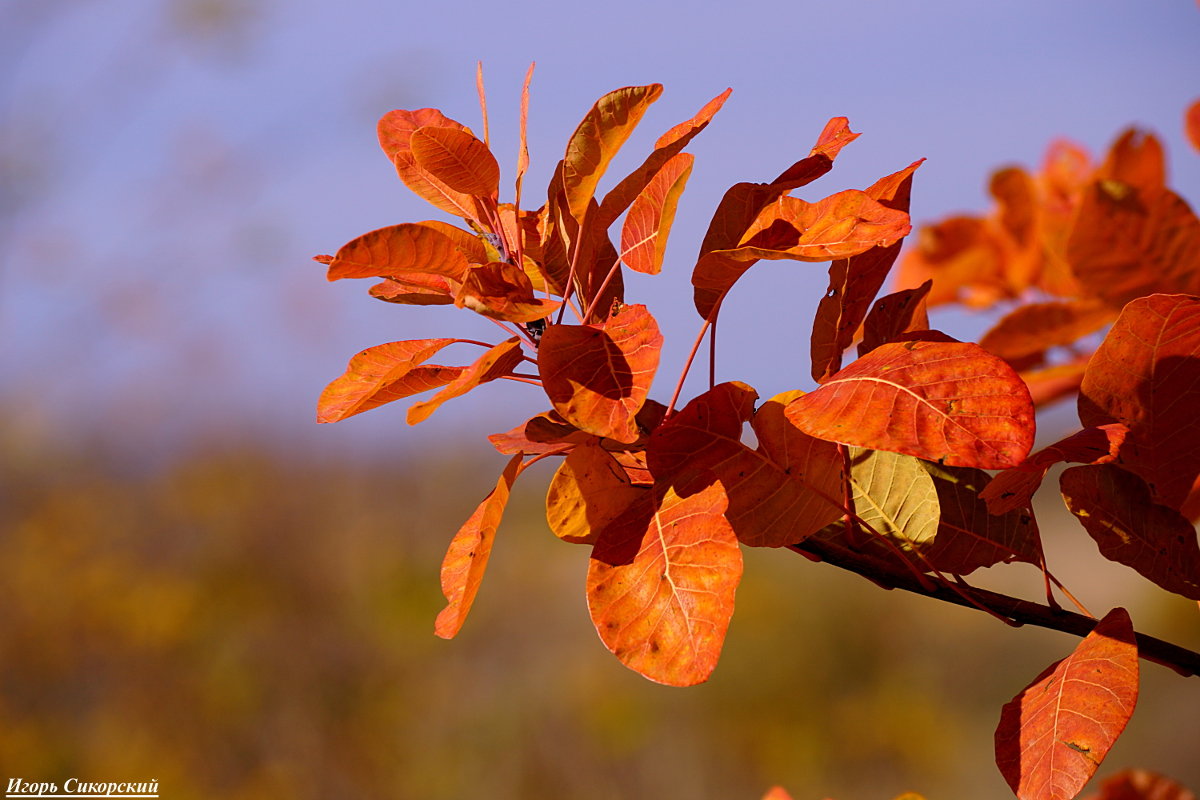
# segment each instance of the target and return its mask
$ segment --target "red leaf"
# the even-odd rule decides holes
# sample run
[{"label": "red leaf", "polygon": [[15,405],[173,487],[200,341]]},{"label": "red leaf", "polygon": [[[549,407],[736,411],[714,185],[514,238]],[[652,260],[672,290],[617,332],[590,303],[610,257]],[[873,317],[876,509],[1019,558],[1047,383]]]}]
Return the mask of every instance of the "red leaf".
[{"label": "red leaf", "polygon": [[1113,464],[1095,466],[1073,467],[1060,475],[1060,484],[1067,506],[1079,519],[1106,558],[1130,567],[1162,588],[1194,600],[1200,600],[1200,547],[1194,526],[1175,509],[1153,503],[1148,487],[1139,477]]},{"label": "red leaf", "polygon": [[1021,305],[1001,318],[979,341],[980,346],[997,356],[1011,362],[1017,362],[1032,356],[1039,356],[1051,347],[1070,345],[1078,339],[1107,325],[1116,317],[1116,309],[1093,300],[1073,300],[1058,302],[1032,303]]},{"label": "red leaf", "polygon": [[1091,796],[1087,800],[1197,800],[1194,793],[1172,779],[1143,770],[1133,769],[1120,772],[1107,778],[1101,785],[1099,793]]},{"label": "red leaf", "polygon": [[407,273],[403,282],[389,278],[371,287],[369,291],[370,295],[386,302],[426,306],[433,305],[448,305],[454,302],[453,296],[455,291],[449,280],[443,276],[429,274]]},{"label": "red leaf", "polygon": [[361,351],[350,360],[346,373],[329,384],[323,392],[318,402],[317,422],[322,423],[335,422],[395,400],[448,384],[460,375],[464,369],[438,366],[419,366],[443,348],[457,341],[453,339],[426,339],[396,342],[380,345]]},{"label": "red leaf", "polygon": [[1090,464],[1105,464],[1115,460],[1128,432],[1124,425],[1112,424],[1094,428],[1086,428],[1032,454],[1019,464],[1001,472],[980,492],[980,498],[986,502],[991,514],[1001,514],[1029,506],[1049,467],[1059,462],[1072,462]]},{"label": "red leaf", "polygon": [[561,305],[561,301],[555,301],[535,297],[532,282],[521,268],[505,262],[491,262],[483,265],[471,267],[466,274],[455,299],[456,306],[469,308],[486,317],[512,322],[525,323],[546,317]]},{"label": "red leaf", "polygon": [[509,498],[511,488],[521,470],[522,457],[518,455],[511,458],[494,488],[452,539],[441,568],[441,587],[448,604],[438,615],[435,624],[435,635],[446,639],[453,638],[461,628],[473,603],[487,566],[495,535]]},{"label": "red leaf", "polygon": [[418,164],[412,150],[411,141],[412,134],[418,129],[424,127],[451,128],[470,133],[469,129],[443,115],[436,109],[424,108],[415,110],[394,110],[381,117],[378,126],[378,136],[381,147],[394,165],[401,180],[416,194],[445,212],[467,219],[478,220],[474,198],[469,194],[451,188],[428,172]]},{"label": "red leaf", "polygon": [[1027,389],[1010,366],[971,343],[911,341],[883,345],[839,372],[821,387],[789,404],[786,417],[802,431],[821,439],[911,455],[949,465],[999,469],[1015,465],[1026,456],[1034,438],[1034,413]]},{"label": "red leaf", "polygon": [[563,168],[563,185],[570,214],[578,221],[582,221],[595,193],[597,185],[612,159],[627,140],[647,109],[661,95],[662,87],[659,83],[645,86],[627,87],[613,91],[600,98],[586,115],[568,141]]},{"label": "red leaf", "polygon": [[[447,224],[432,222],[405,223],[374,230],[351,241],[339,249],[328,268],[328,281],[347,278],[389,277],[403,280],[407,274],[436,275],[460,282],[469,263],[485,261],[482,245],[471,235],[459,230],[466,238],[449,233],[458,230]],[[468,244],[468,239],[474,242],[474,247]]]},{"label": "red leaf", "polygon": [[[929,321],[925,301],[933,282],[928,280],[918,288],[898,291],[878,299],[862,322],[863,338],[858,347],[858,355],[861,356],[888,342],[899,341],[903,335],[929,329]],[[832,376],[834,367],[840,369],[841,355],[839,350],[836,359],[829,360],[826,369],[829,374],[821,374],[818,379],[823,382]],[[814,374],[817,366],[816,329],[814,325]],[[849,315],[843,313],[841,321],[849,321]],[[835,344],[839,344],[845,339],[839,338]]]},{"label": "red leaf", "polygon": [[1132,128],[1123,132],[1111,147],[1105,161],[1097,171],[1096,177],[1128,184],[1143,192],[1160,190],[1165,187],[1166,180],[1165,157],[1162,145],[1154,135]]},{"label": "red leaf", "polygon": [[1124,465],[1147,481],[1156,501],[1178,508],[1200,472],[1200,416],[1196,412],[1200,397],[1200,298],[1178,295],[1157,295],[1133,301],[1126,307],[1090,361],[1080,387],[1079,416],[1084,425],[1093,427],[1115,422],[1123,423],[1130,429],[1129,446],[1123,455]]},{"label": "red leaf", "polygon": [[1113,609],[1066,659],[1051,666],[1003,708],[995,737],[997,763],[1003,776],[1020,800],[1069,800],[1076,795],[1096,770],[1132,715],[1138,694],[1138,657],[1132,625],[1124,608]]},{"label": "red leaf", "polygon": [[662,340],[657,324],[643,305],[623,306],[602,324],[582,325],[552,325],[547,328],[539,346],[538,360],[545,390],[555,408],[566,421],[584,431],[623,442],[633,442],[640,436],[635,417],[646,399],[658,364]]},{"label": "red leaf", "polygon": [[478,197],[494,198],[498,195],[499,167],[488,146],[464,130],[448,127],[437,127],[427,126],[416,129],[410,136],[410,148],[417,165],[454,191]]},{"label": "red leaf", "polygon": [[643,501],[602,530],[589,564],[587,591],[589,612],[603,643],[627,666],[653,681],[681,687],[706,681],[716,665],[733,610],[734,595],[742,573],[742,559],[733,530],[723,516],[727,501],[719,484],[714,483],[684,498],[669,488],[658,504]]},{"label": "red leaf", "polygon": [[412,405],[408,410],[407,419],[409,425],[415,425],[427,419],[440,405],[448,400],[462,395],[482,384],[510,374],[523,358],[519,339],[514,337],[491,348],[471,365],[463,369],[456,378],[430,399]]},{"label": "red leaf", "polygon": [[1200,99],[1191,105],[1186,112],[1185,123],[1185,127],[1187,136],[1194,148],[1200,151]]},{"label": "red leaf", "polygon": [[660,272],[667,241],[680,197],[691,173],[694,157],[686,153],[680,153],[664,164],[634,202],[623,225],[621,241],[621,258],[633,270],[648,274],[656,274]]}]

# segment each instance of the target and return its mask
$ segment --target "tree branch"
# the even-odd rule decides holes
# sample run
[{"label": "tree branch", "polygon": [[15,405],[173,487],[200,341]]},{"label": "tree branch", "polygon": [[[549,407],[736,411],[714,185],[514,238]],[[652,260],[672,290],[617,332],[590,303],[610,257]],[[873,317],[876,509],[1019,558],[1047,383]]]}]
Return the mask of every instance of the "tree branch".
[{"label": "tree branch", "polygon": [[[937,584],[926,588],[906,569],[831,543],[811,538],[789,548],[811,559],[822,561],[864,577],[885,588],[895,588],[970,608],[974,608],[962,594],[969,595],[981,604],[1007,618],[1016,626],[1029,624],[1082,637],[1088,635],[1097,623],[1096,619],[1064,610],[965,585],[953,588],[946,584]],[[1140,657],[1167,667],[1184,676],[1200,676],[1200,654],[1154,637],[1137,632],[1136,641]]]}]

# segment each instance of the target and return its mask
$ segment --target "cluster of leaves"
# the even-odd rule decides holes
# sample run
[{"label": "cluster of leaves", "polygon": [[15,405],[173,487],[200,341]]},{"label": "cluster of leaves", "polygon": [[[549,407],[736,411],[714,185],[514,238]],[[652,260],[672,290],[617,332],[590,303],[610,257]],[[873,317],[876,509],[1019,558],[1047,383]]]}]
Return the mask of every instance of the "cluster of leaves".
[{"label": "cluster of leaves", "polygon": [[[647,307],[625,302],[622,270],[658,274],[676,208],[694,162],[683,150],[723,106],[728,90],[661,136],[640,166],[600,197],[599,183],[662,86],[623,87],[600,98],[573,132],[538,210],[522,210],[529,75],[522,100],[514,203],[499,202],[500,168],[490,149],[482,81],[483,138],[434,109],[388,112],[379,123],[379,142],[408,187],[467,227],[436,221],[398,224],[367,233],[325,257],[329,278],[381,278],[369,291],[389,303],[464,307],[491,320],[506,333],[499,343],[447,338],[393,342],[363,350],[319,398],[318,420],[330,423],[401,398],[438,390],[408,408],[410,425],[426,420],[442,403],[499,378],[540,386],[550,409],[489,440],[510,459],[493,489],[453,538],[441,570],[446,604],[434,627],[442,638],[456,635],[474,602],[513,483],[536,461],[560,457],[546,502],[549,527],[563,541],[591,545],[586,587],[588,610],[602,641],[624,664],[656,682],[687,686],[705,680],[716,665],[742,572],[741,546],[788,548],[853,569],[887,586],[896,568],[908,571],[924,591],[946,591],[1007,621],[1026,621],[983,601],[962,576],[999,563],[1023,561],[1043,568],[1050,613],[1057,613],[1030,500],[1050,464],[1081,462],[1062,476],[1064,496],[1107,558],[1126,564],[1166,590],[1200,601],[1200,548],[1182,509],[1200,476],[1200,425],[1189,412],[1200,400],[1200,288],[1200,225],[1182,200],[1165,188],[1151,138],[1123,137],[1104,166],[1087,176],[1066,150],[1039,181],[1016,171],[993,183],[1002,207],[994,218],[944,225],[954,246],[923,248],[906,262],[905,274],[931,273],[919,287],[877,298],[911,228],[907,209],[916,162],[868,186],[809,202],[790,195],[828,172],[842,149],[856,138],[844,117],[829,120],[809,153],[768,183],[737,183],[723,195],[704,237],[691,275],[700,332],[666,406],[650,398],[663,338]],[[1139,650],[1129,616],[1114,608],[1069,657],[1050,668],[1005,708],[997,735],[997,764],[1020,797],[1074,797],[1127,723],[1136,699]],[[712,341],[722,304],[739,278],[759,260],[830,261],[828,291],[818,307],[811,340],[813,392],[790,391],[765,400],[743,382],[709,383],[709,389],[677,409],[682,384],[706,335]],[[1020,373],[1044,364],[1048,351],[1111,322],[1112,330],[1079,373],[1081,432],[1032,455],[1036,404]],[[959,283],[980,303],[1037,289],[1064,298],[1014,312],[979,346],[928,328],[927,304],[952,299]],[[429,364],[436,353],[459,343],[485,348],[475,361],[459,367]],[[843,367],[843,353],[857,341],[857,359]],[[1196,665],[1157,655],[1185,672]],[[618,248],[609,232],[620,223]]]}]

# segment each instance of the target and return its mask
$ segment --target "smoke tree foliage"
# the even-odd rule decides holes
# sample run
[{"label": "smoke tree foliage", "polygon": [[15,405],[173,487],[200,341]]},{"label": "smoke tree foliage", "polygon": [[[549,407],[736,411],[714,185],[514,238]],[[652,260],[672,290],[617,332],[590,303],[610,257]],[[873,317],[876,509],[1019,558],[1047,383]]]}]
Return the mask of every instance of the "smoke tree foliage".
[{"label": "smoke tree foliage", "polygon": [[[1095,618],[1056,580],[1044,556],[1031,501],[1050,465],[1071,462],[1059,480],[1063,499],[1104,557],[1127,566],[1163,590],[1200,602],[1200,550],[1194,525],[1200,507],[1200,219],[1165,183],[1162,147],[1153,136],[1132,130],[1119,137],[1100,164],[1070,143],[1055,143],[1037,175],[1012,167],[992,176],[993,214],[950,218],[922,230],[897,267],[901,291],[879,296],[911,229],[908,207],[918,160],[870,185],[809,201],[792,195],[827,173],[857,135],[840,116],[816,130],[811,150],[772,180],[729,187],[713,215],[691,273],[699,333],[665,406],[651,397],[664,337],[650,309],[624,294],[623,270],[656,275],[694,157],[684,149],[708,125],[731,92],[726,90],[659,138],[641,165],[600,194],[608,166],[663,88],[657,84],[619,88],[596,101],[575,130],[536,209],[522,208],[530,69],[522,96],[513,202],[500,202],[501,168],[491,151],[481,73],[482,137],[434,108],[390,111],[378,123],[379,142],[404,184],[455,221],[406,222],[368,232],[324,257],[329,279],[372,278],[371,296],[395,304],[451,306],[489,318],[502,332],[496,341],[435,338],[384,343],[361,351],[319,397],[318,421],[331,423],[409,396],[408,423],[422,423],[444,403],[498,379],[524,382],[545,395],[546,411],[488,439],[508,460],[494,487],[451,540],[440,574],[446,605],[435,621],[437,636],[455,637],[473,605],[513,485],[532,464],[550,458],[559,462],[546,496],[546,520],[558,539],[587,547],[586,605],[601,641],[622,663],[653,681],[681,687],[705,681],[718,662],[743,568],[741,547],[772,547],[850,570],[881,584],[976,608],[1010,624],[1037,624],[1082,636],[1079,646],[1036,678],[1002,709],[995,739],[996,765],[1022,800],[1075,797],[1093,774],[1135,710],[1140,659],[1155,661],[1188,676],[1200,673],[1200,655],[1139,633],[1122,607]],[[763,397],[743,382],[714,383],[696,398],[680,398],[682,383],[706,338],[712,343],[724,298],[756,261],[829,262],[829,286],[816,311],[810,345],[815,390]],[[988,307],[1003,300],[1014,307],[976,344],[930,329],[926,308],[943,302]],[[974,588],[963,578],[979,568],[1010,562],[1033,563],[1046,576],[1044,604]],[[1033,454],[1036,408],[1072,394],[1078,397],[1080,430]],[[1191,797],[1166,779],[1130,772],[1108,781],[1100,797]],[[1200,148],[1200,110],[1188,113],[1190,136]],[[454,344],[476,349],[474,357],[441,355]],[[1063,610],[1054,588],[1081,612]]]}]

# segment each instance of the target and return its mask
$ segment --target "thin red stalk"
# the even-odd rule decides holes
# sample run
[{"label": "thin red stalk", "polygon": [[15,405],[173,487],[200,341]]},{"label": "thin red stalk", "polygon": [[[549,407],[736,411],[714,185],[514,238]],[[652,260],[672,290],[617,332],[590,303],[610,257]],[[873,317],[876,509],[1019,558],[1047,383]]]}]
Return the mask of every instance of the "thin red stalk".
[{"label": "thin red stalk", "polygon": [[717,328],[717,321],[714,317],[711,328],[711,333],[709,339],[709,386],[710,390],[715,388],[715,372]]},{"label": "thin red stalk", "polygon": [[515,374],[500,376],[501,378],[535,385],[540,387],[543,386],[542,382],[537,376],[520,374],[513,373]]},{"label": "thin red stalk", "polygon": [[536,348],[536,345],[526,331],[519,327],[515,330],[510,328],[500,321],[490,317],[485,317],[490,321],[506,332],[510,337],[514,336],[518,336],[522,338],[532,346]]},{"label": "thin red stalk", "polygon": [[[677,401],[680,395],[685,380],[705,335],[711,324],[711,320],[706,319],[701,328],[688,356],[665,413],[664,419],[669,418],[673,413]],[[714,309],[713,317],[717,316]]]},{"label": "thin red stalk", "polygon": [[482,61],[477,61],[476,86],[480,104],[483,124],[484,143],[490,148],[489,122],[483,76]]},{"label": "thin red stalk", "polygon": [[620,268],[620,256],[614,262],[607,274],[584,313],[583,318],[585,323],[592,318],[592,315],[604,291]]}]

